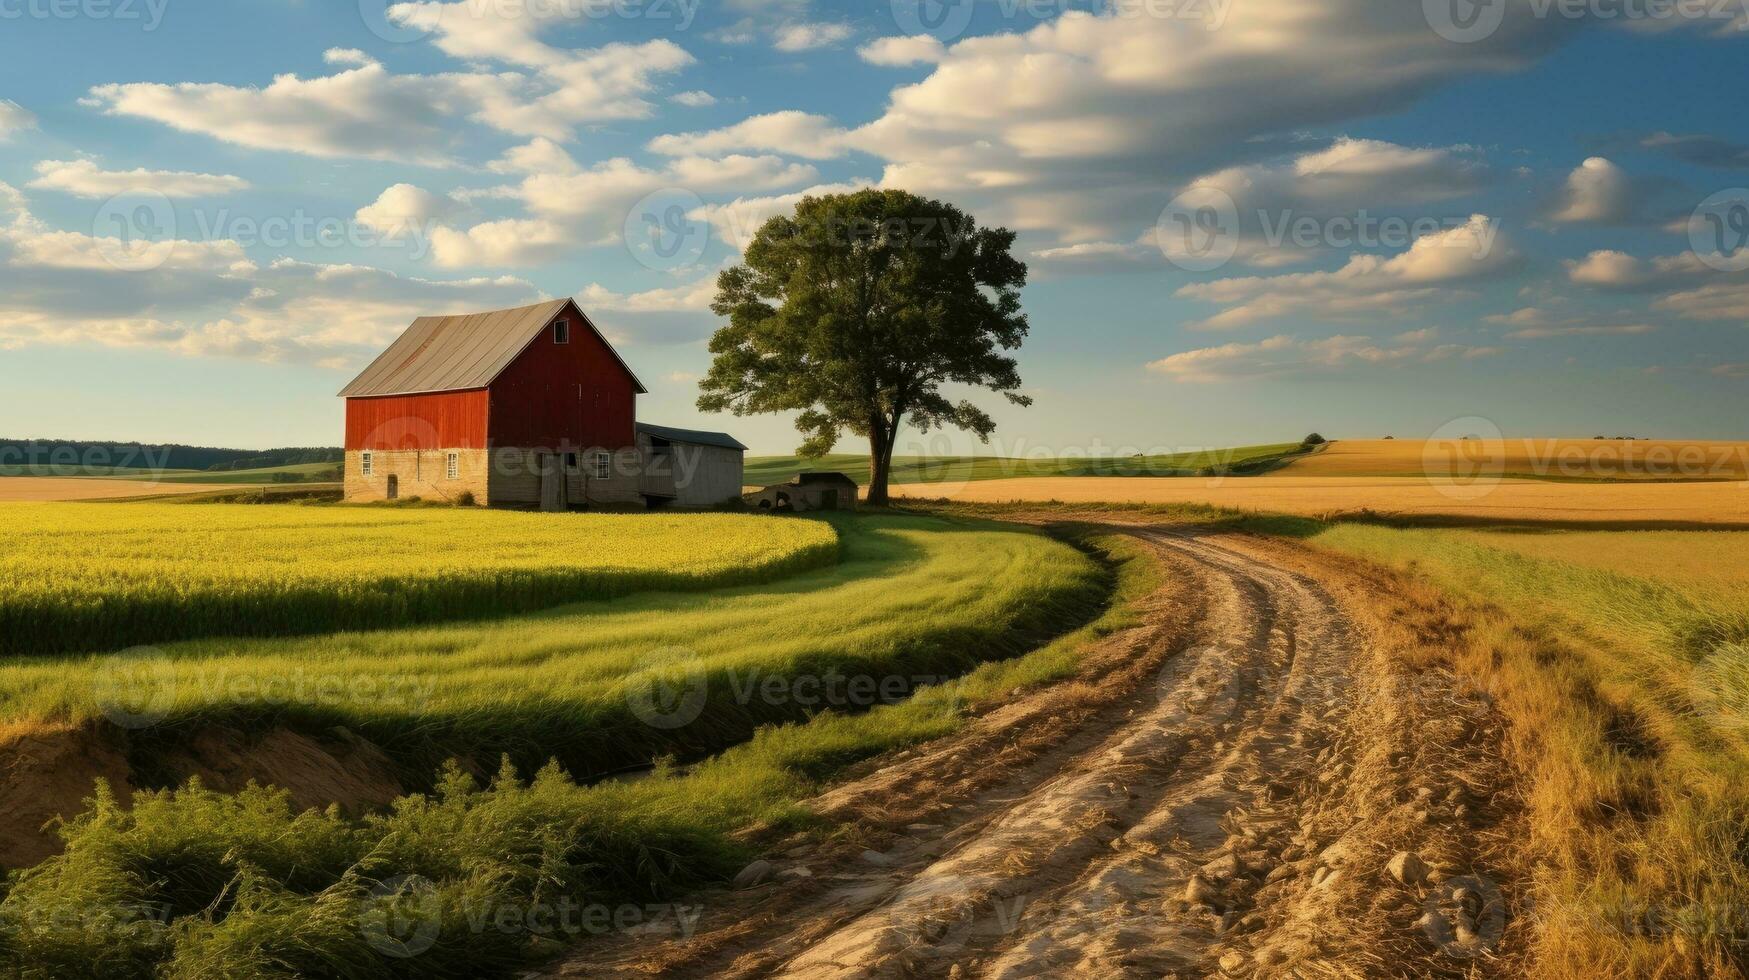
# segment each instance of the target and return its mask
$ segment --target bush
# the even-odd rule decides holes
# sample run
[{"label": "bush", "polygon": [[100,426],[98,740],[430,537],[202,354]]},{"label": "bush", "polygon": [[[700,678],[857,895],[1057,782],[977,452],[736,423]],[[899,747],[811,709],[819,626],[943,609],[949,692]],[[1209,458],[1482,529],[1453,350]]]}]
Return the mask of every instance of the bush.
[{"label": "bush", "polygon": [[464,491],[454,498],[454,504],[458,507],[473,507],[477,506],[477,499],[475,495],[472,491]]},{"label": "bush", "polygon": [[1308,447],[1325,444],[1327,439],[1315,432],[1305,437],[1302,441],[1302,445]]}]

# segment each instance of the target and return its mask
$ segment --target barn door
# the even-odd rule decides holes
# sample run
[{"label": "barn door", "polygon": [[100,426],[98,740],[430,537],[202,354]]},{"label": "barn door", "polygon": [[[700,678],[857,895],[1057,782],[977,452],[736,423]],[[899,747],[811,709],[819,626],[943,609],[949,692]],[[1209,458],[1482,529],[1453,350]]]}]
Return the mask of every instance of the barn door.
[{"label": "barn door", "polygon": [[540,484],[540,510],[545,511],[561,511],[566,509],[566,482],[561,455],[550,453],[537,454]]}]

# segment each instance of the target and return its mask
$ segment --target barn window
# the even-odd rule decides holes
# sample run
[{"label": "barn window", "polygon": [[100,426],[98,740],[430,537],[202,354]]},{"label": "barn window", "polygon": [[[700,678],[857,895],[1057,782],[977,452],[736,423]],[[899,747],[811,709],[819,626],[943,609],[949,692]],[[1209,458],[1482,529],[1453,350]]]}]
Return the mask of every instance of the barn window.
[{"label": "barn window", "polygon": [[459,453],[455,452],[447,453],[446,475],[448,479],[455,480],[459,478]]},{"label": "barn window", "polygon": [[596,452],[595,457],[595,479],[608,479],[611,474],[611,454],[604,452]]},{"label": "barn window", "polygon": [[373,453],[369,451],[365,451],[361,453],[361,475],[365,477],[372,477],[374,470],[374,460]]},{"label": "barn window", "polygon": [[564,454],[564,464],[567,470],[573,472],[577,471],[579,463],[578,458],[578,454],[574,452],[569,452]]},{"label": "barn window", "polygon": [[570,332],[568,319],[562,319],[553,321],[553,342],[557,345],[564,345],[569,343]]}]

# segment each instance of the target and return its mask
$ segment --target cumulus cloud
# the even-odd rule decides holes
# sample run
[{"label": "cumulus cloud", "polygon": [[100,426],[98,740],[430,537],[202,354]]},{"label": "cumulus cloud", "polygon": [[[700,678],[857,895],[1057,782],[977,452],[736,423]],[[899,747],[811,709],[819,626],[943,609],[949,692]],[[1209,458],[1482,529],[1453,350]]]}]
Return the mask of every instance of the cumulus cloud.
[{"label": "cumulus cloud", "polygon": [[1391,257],[1370,254],[1354,256],[1336,271],[1230,278],[1182,286],[1175,295],[1220,305],[1225,309],[1193,326],[1205,329],[1229,329],[1287,315],[1307,316],[1327,320],[1348,320],[1385,313],[1401,313],[1441,295],[1452,287],[1494,276],[1509,268],[1517,254],[1488,217],[1476,214],[1463,224],[1418,238],[1409,249]]},{"label": "cumulus cloud", "polygon": [[[1401,108],[1455,78],[1522,67],[1565,36],[1571,26],[1535,17],[1528,4],[1512,2],[1503,26],[1485,42],[1453,46],[1428,29],[1421,7],[1350,0],[1285,0],[1270,4],[1234,4],[1219,32],[1193,20],[1069,12],[1023,33],[971,37],[946,49],[929,77],[894,90],[882,117],[852,130],[847,144],[887,160],[883,184],[961,199],[989,220],[1057,235],[1060,244],[1132,240],[1179,188],[1196,177],[1279,155],[1282,135],[1311,126],[1329,126]],[[1308,163],[1304,183],[1347,195],[1391,173],[1450,165],[1409,147],[1383,154],[1359,141]],[[1386,168],[1386,175],[1366,173],[1373,162]]]},{"label": "cumulus cloud", "polygon": [[711,93],[701,90],[691,90],[677,93],[669,97],[671,102],[691,108],[701,108],[715,105],[718,101]]},{"label": "cumulus cloud", "polygon": [[1631,180],[1623,170],[1606,158],[1593,157],[1586,160],[1568,176],[1565,187],[1565,197],[1561,208],[1552,216],[1555,221],[1565,223],[1587,222],[1602,223],[1623,223],[1631,216],[1633,209]]},{"label": "cumulus cloud", "polygon": [[842,157],[847,151],[845,131],[835,126],[826,116],[791,110],[753,116],[731,126],[708,131],[665,135],[650,140],[647,149],[665,155],[715,154],[736,151],[768,151],[815,160]]},{"label": "cumulus cloud", "polygon": [[355,220],[365,227],[380,231],[390,237],[398,237],[419,231],[455,213],[459,206],[453,199],[435,194],[411,184],[401,183],[385,189],[375,202],[357,210]]},{"label": "cumulus cloud", "polygon": [[812,182],[819,177],[814,167],[772,155],[683,156],[672,159],[659,168],[644,167],[627,158],[613,158],[584,169],[557,146],[535,142],[511,151],[491,169],[524,175],[520,182],[496,188],[470,190],[457,195],[469,200],[490,198],[519,202],[524,216],[487,222],[465,229],[438,225],[430,230],[433,260],[443,267],[504,266],[548,261],[571,246],[611,244],[620,241],[629,214],[640,200],[656,192],[671,190],[679,194],[705,195],[750,190],[775,190]]},{"label": "cumulus cloud", "polygon": [[774,31],[773,44],[777,50],[787,52],[798,52],[833,46],[849,38],[854,33],[850,25],[839,23],[794,23],[781,26]]},{"label": "cumulus cloud", "polygon": [[1630,336],[1650,333],[1658,329],[1654,325],[1636,322],[1624,323],[1599,323],[1590,318],[1576,317],[1557,317],[1538,307],[1525,307],[1508,314],[1485,317],[1486,322],[1513,328],[1504,335],[1510,339],[1543,339],[1590,336]]},{"label": "cumulus cloud", "polygon": [[128,193],[155,192],[171,198],[184,198],[223,195],[249,189],[248,182],[237,176],[190,172],[149,170],[141,168],[125,171],[103,170],[93,159],[40,161],[35,168],[38,177],[28,185],[32,188],[58,191],[82,198],[102,199]]},{"label": "cumulus cloud", "polygon": [[1691,251],[1644,260],[1615,250],[1601,250],[1565,264],[1570,281],[1607,292],[1657,294],[1651,309],[1696,321],[1749,321],[1749,270],[1718,269]]},{"label": "cumulus cloud", "polygon": [[941,62],[946,54],[946,46],[938,39],[929,35],[907,35],[880,38],[857,49],[859,57],[867,63],[889,67],[906,67],[918,64]]},{"label": "cumulus cloud", "polygon": [[612,312],[708,312],[716,291],[716,279],[714,275],[681,285],[630,293],[616,292],[598,283],[590,283],[576,294],[577,301],[584,309]]},{"label": "cumulus cloud", "polygon": [[163,349],[179,353],[348,366],[368,357],[417,315],[496,308],[539,300],[540,293],[524,280],[508,277],[441,281],[415,278],[358,265],[319,264],[282,259],[262,265],[249,259],[235,241],[131,242],[51,229],[30,213],[17,190],[0,183],[0,264],[7,268],[8,289],[0,291],[0,348],[37,344],[92,344]]},{"label": "cumulus cloud", "polygon": [[1428,343],[1426,335],[1418,331],[1381,344],[1366,336],[1341,335],[1309,340],[1281,334],[1255,343],[1233,343],[1178,353],[1147,363],[1147,370],[1175,381],[1191,383],[1220,383],[1323,373],[1334,373],[1358,368],[1438,362],[1455,358],[1476,359],[1501,354],[1500,348]]},{"label": "cumulus cloud", "polygon": [[[110,114],[137,117],[244,146],[333,158],[352,157],[440,165],[451,164],[459,136],[453,122],[458,116],[513,135],[568,139],[582,123],[648,117],[655,108],[645,99],[659,77],[693,63],[690,55],[668,40],[608,45],[591,50],[558,51],[522,33],[530,27],[525,21],[503,34],[448,34],[451,14],[438,14],[439,47],[525,66],[530,73],[477,71],[423,75],[392,73],[375,61],[360,62],[343,50],[335,63],[358,65],[327,76],[306,78],[281,74],[265,87],[204,83],[131,83],[94,86],[88,101]],[[454,8],[463,5],[421,4],[391,7]]]},{"label": "cumulus cloud", "polygon": [[846,182],[818,185],[788,194],[757,197],[740,196],[726,203],[706,203],[691,216],[709,223],[718,238],[737,250],[744,250],[761,226],[772,217],[792,212],[803,197],[850,193],[872,185],[871,181],[855,180]]}]

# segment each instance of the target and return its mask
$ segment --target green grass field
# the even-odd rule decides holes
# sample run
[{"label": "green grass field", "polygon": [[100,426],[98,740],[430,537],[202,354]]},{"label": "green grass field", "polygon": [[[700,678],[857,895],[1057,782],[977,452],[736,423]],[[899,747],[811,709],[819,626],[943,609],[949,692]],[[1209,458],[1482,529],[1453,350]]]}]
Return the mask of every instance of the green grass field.
[{"label": "green grass field", "polygon": [[[566,902],[585,907],[665,900],[685,888],[732,874],[747,858],[737,830],[809,819],[797,802],[849,763],[954,730],[970,709],[1001,701],[1017,689],[1072,672],[1085,642],[1130,620],[1126,599],[1149,591],[1155,566],[1138,555],[1118,553],[1115,602],[1110,573],[1081,552],[1029,530],[924,517],[841,517],[842,561],[771,585],[584,603],[498,622],[308,638],[175,644],[125,686],[165,712],[159,729],[221,721],[245,726],[344,724],[400,754],[434,741],[530,760],[559,756],[585,772],[658,755],[725,749],[682,774],[662,767],[648,779],[581,786],[555,767],[524,783],[507,769],[487,788],[452,768],[430,794],[403,799],[390,813],[357,821],[332,812],[296,814],[282,795],[263,790],[228,796],[194,786],[137,799],[131,811],[99,797],[95,811],[65,828],[68,851],[10,881],[0,902],[0,961],[28,977],[480,977],[512,975],[555,941],[587,938],[480,926],[498,911]],[[0,669],[0,719],[95,718],[101,673],[138,667],[108,656],[14,663]],[[381,682],[410,677],[422,685],[414,704],[363,698],[284,704],[211,693],[265,688],[212,683],[220,675],[264,681],[289,674],[332,674]],[[819,687],[794,682],[835,676],[936,679],[904,702],[875,706],[814,700]],[[430,924],[430,947],[409,958],[385,953],[370,925],[393,912]],[[144,909],[170,928],[138,921]]]},{"label": "green grass field", "polygon": [[497,615],[644,590],[702,588],[766,580],[832,562],[837,539],[830,525],[806,521],[775,521],[751,515],[597,514],[548,515],[465,509],[52,504],[0,506],[0,654],[29,655],[109,649],[195,637],[284,635]]},{"label": "green grass field", "polygon": [[1526,770],[1535,839],[1524,843],[1538,855],[1539,961],[1547,976],[1738,976],[1743,908],[1749,903],[1749,870],[1743,858],[1749,833],[1749,582],[1743,571],[1749,532],[1434,530],[1295,522],[1314,544],[1415,572],[1443,590],[1488,604],[1473,620],[1469,642],[1452,650],[1460,670],[1495,695],[1512,722],[1519,764]]},{"label": "green grass field", "polygon": [[[894,457],[891,481],[896,484],[987,480],[1009,478],[1060,476],[1188,476],[1218,471],[1263,472],[1302,451],[1302,445],[1293,443],[1195,451],[1164,455],[1092,458]],[[867,455],[832,454],[816,459],[797,457],[750,457],[746,460],[745,483],[760,486],[782,482],[800,470],[839,470],[864,483],[870,470]]]}]

